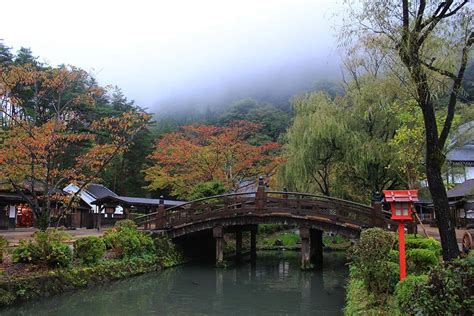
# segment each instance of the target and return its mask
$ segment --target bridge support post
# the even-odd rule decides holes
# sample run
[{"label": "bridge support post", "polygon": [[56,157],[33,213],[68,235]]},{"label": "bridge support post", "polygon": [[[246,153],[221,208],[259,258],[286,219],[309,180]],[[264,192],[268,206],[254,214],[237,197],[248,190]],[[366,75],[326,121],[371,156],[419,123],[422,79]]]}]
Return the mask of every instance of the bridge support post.
[{"label": "bridge support post", "polygon": [[224,243],[223,232],[223,228],[219,226],[213,228],[213,236],[215,240],[215,244],[216,248],[215,247],[216,263],[216,267],[223,267],[224,265],[223,255]]},{"label": "bridge support post", "polygon": [[311,257],[311,262],[315,264],[318,268],[322,268],[323,256],[323,231],[314,229],[310,229],[310,235]]},{"label": "bridge support post", "polygon": [[242,230],[238,229],[240,230],[237,230],[235,235],[236,243],[236,260],[237,262],[241,262],[242,260]]},{"label": "bridge support post", "polygon": [[300,227],[299,229],[301,241],[301,269],[303,270],[307,270],[312,268],[311,259],[311,246],[310,229],[306,227]]},{"label": "bridge support post", "polygon": [[250,231],[251,236],[250,241],[250,256],[251,262],[255,262],[256,260],[257,255],[256,252],[256,243],[257,229],[259,228],[252,228]]}]

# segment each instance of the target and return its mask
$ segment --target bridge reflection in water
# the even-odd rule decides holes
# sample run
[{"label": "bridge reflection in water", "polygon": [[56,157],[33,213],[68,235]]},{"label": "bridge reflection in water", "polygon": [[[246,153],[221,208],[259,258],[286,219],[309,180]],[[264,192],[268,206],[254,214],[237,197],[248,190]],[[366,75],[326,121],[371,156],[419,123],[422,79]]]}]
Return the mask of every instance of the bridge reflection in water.
[{"label": "bridge reflection in water", "polygon": [[390,213],[383,211],[381,202],[374,202],[371,206],[335,198],[311,194],[294,192],[266,191],[265,186],[261,182],[256,192],[237,193],[214,196],[189,202],[178,206],[167,208],[161,203],[156,211],[147,214],[134,219],[140,228],[154,233],[167,235],[191,251],[199,252],[214,257],[218,266],[223,264],[224,234],[229,233],[235,234],[236,242],[236,258],[240,259],[242,255],[242,232],[250,231],[250,251],[252,260],[256,259],[256,236],[259,224],[271,223],[276,224],[290,224],[298,227],[301,240],[301,269],[307,269],[321,264],[323,247],[322,240],[323,231],[330,232],[352,238],[358,238],[362,228],[377,227],[392,230],[396,229],[396,223],[390,220]]}]

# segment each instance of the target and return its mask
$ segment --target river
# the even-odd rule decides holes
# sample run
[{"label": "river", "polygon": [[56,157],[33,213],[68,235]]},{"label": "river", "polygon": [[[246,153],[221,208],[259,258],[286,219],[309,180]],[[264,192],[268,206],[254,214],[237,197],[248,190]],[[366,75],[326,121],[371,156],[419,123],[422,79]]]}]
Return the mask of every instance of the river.
[{"label": "river", "polygon": [[307,272],[299,271],[299,253],[290,251],[283,252],[271,251],[258,252],[257,263],[253,266],[249,263],[236,266],[230,266],[224,269],[216,269],[211,264],[193,263],[171,268],[158,273],[152,273],[104,285],[63,294],[26,303],[0,311],[0,315],[85,315],[89,316],[104,315],[320,315],[341,315],[344,304],[346,278],[348,273],[343,253],[330,252],[324,254],[324,269]]}]

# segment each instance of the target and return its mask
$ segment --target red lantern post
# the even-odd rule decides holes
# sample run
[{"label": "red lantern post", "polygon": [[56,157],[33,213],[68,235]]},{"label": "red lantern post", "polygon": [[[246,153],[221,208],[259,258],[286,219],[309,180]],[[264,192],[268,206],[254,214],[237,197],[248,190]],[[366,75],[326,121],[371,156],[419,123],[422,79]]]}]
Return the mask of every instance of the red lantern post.
[{"label": "red lantern post", "polygon": [[405,279],[406,275],[405,241],[404,230],[405,232],[404,221],[412,221],[412,216],[413,202],[418,201],[418,190],[384,190],[384,201],[390,204],[392,214],[391,219],[399,222],[398,226],[399,244],[399,252],[400,274],[400,280]]}]

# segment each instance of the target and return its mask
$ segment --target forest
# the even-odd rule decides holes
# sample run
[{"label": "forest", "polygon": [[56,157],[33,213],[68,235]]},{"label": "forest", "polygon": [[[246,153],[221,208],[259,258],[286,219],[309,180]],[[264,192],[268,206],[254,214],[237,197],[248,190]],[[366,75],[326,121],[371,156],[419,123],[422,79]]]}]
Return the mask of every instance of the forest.
[{"label": "forest", "polygon": [[[344,61],[345,78],[339,82],[316,78],[312,90],[289,97],[288,101],[274,104],[262,97],[241,99],[214,109],[198,109],[189,116],[179,112],[160,117],[159,113],[149,113],[124,95],[118,86],[101,87],[93,77],[82,69],[65,65],[53,66],[41,63],[30,49],[24,47],[14,53],[5,43],[1,43],[0,50],[2,101],[2,159],[12,164],[10,154],[33,148],[21,148],[25,139],[17,138],[21,133],[12,123],[25,112],[34,118],[24,137],[34,131],[41,140],[35,149],[51,150],[53,143],[44,124],[53,116],[67,121],[67,126],[55,127],[65,135],[60,144],[56,144],[57,156],[42,161],[46,164],[57,164],[50,177],[63,181],[101,182],[119,195],[156,197],[163,195],[171,198],[187,200],[253,187],[256,177],[263,175],[272,188],[323,194],[368,203],[374,194],[385,189],[404,188],[420,188],[426,179],[424,168],[424,131],[422,114],[413,97],[400,91],[397,77],[377,69],[386,55],[374,51],[371,59],[362,58],[361,47],[355,47],[352,56]],[[453,128],[474,119],[473,100],[474,65],[471,61],[467,67]],[[7,186],[10,178],[26,180],[31,176],[28,170],[16,171],[2,167],[2,179]],[[440,88],[436,99],[439,121],[445,116],[448,94]],[[103,157],[95,157],[97,166],[84,168],[99,151]],[[55,181],[36,177],[40,186]],[[73,166],[72,160],[86,159],[80,166]],[[14,163],[23,164],[26,157],[16,157]],[[114,139],[118,130],[123,134],[121,139]],[[81,174],[65,175],[79,170]],[[422,194],[430,196],[426,188]],[[17,142],[10,141],[14,134]]]}]

